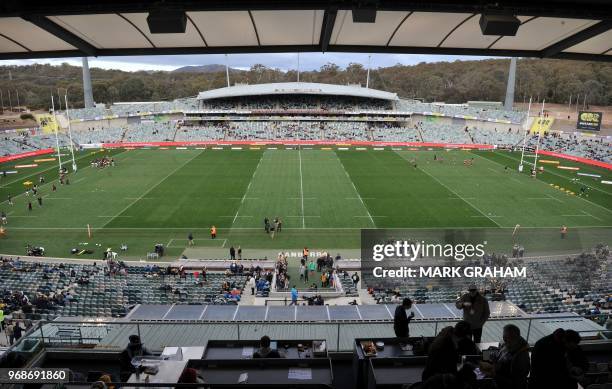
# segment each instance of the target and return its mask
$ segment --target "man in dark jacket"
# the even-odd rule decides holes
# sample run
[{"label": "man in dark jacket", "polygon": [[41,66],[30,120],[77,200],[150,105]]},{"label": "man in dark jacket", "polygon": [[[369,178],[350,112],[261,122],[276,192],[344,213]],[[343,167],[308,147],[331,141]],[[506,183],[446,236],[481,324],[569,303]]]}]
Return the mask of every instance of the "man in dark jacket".
[{"label": "man in dark jacket", "polygon": [[489,304],[485,297],[478,292],[476,285],[472,284],[469,288],[468,293],[464,294],[456,303],[457,309],[463,310],[463,320],[470,324],[472,331],[472,336],[475,343],[481,343],[482,329],[490,314]]},{"label": "man in dark jacket", "polygon": [[449,373],[455,375],[457,372],[457,362],[459,358],[453,340],[454,332],[454,328],[450,326],[442,329],[439,334],[435,337],[430,346],[427,355],[427,359],[425,368],[422,374],[422,380],[425,381],[434,376],[440,374],[447,374]]},{"label": "man in dark jacket", "polygon": [[532,360],[532,366],[530,380],[530,388],[539,388],[543,387],[560,388],[564,388],[568,381],[570,380],[566,362],[564,342],[565,334],[565,330],[559,328],[549,335],[542,338],[536,342],[532,350],[531,358]]},{"label": "man in dark jacket", "polygon": [[566,330],[565,335],[565,342],[566,354],[570,376],[571,383],[568,383],[567,387],[573,389],[579,388],[578,387],[579,382],[584,387],[588,386],[588,380],[585,376],[589,369],[589,362],[579,344],[581,341],[581,337],[578,332],[571,330]]},{"label": "man in dark jacket", "polygon": [[480,354],[479,350],[471,338],[471,327],[469,323],[465,321],[459,321],[454,328],[454,338],[456,346],[457,352],[460,356],[463,355],[476,355]]},{"label": "man in dark jacket", "polygon": [[281,358],[280,353],[276,350],[271,348],[271,339],[267,336],[263,336],[260,340],[260,348],[253,353],[253,358]]},{"label": "man in dark jacket", "polygon": [[402,304],[397,306],[394,315],[394,331],[397,337],[401,338],[405,338],[409,337],[409,324],[414,315],[412,311],[408,317],[406,311],[412,307],[412,300],[408,298],[404,298]]},{"label": "man in dark jacket", "polygon": [[493,365],[494,372],[493,376],[499,389],[527,389],[527,380],[530,370],[529,347],[528,343],[520,334],[520,329],[516,326],[512,324],[507,324],[503,330],[503,338],[504,342],[502,348],[490,358]]}]

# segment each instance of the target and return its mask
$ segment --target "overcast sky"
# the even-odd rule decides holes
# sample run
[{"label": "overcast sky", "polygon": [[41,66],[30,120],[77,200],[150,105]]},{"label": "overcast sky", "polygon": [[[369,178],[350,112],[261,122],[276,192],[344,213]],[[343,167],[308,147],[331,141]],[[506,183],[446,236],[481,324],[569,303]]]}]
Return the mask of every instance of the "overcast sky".
[{"label": "overcast sky", "polygon": [[[182,66],[214,64],[225,64],[225,55],[176,55],[172,56],[142,56],[89,58],[90,67],[97,67],[107,69],[118,69],[126,71],[151,70],[173,70]],[[276,53],[272,54],[234,54],[227,56],[230,67],[245,69],[259,63],[274,68],[288,70],[297,68],[297,53]],[[483,59],[487,57],[478,57],[434,55],[371,54],[371,68],[386,67],[398,64],[411,65],[423,62],[433,62],[463,60]],[[300,58],[300,70],[318,70],[324,64],[331,62],[343,67],[352,62],[360,63],[366,66],[368,61],[368,54],[358,53],[301,53]],[[0,61],[0,65],[21,65],[37,63],[45,63],[58,65],[64,62],[77,66],[81,65],[81,58],[61,58],[55,59],[15,60]]]}]

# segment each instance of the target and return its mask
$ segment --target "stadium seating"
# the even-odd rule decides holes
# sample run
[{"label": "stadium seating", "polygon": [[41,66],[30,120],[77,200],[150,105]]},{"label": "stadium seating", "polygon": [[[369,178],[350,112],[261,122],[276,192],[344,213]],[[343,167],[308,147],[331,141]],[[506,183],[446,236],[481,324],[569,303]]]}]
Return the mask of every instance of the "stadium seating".
[{"label": "stadium seating", "polygon": [[[177,274],[169,275],[162,269],[140,266],[125,267],[125,271],[109,273],[105,267],[79,264],[62,265],[56,264],[23,262],[5,259],[0,265],[0,279],[4,292],[0,297],[7,305],[5,313],[21,308],[22,304],[19,299],[14,297],[15,293],[27,296],[27,300],[36,307],[33,313],[44,317],[65,316],[124,316],[130,306],[137,304],[235,304],[232,299],[224,297],[222,290],[223,283],[227,281],[230,287],[242,290],[246,281],[246,275],[208,272],[205,283],[201,278],[195,279],[193,273],[185,273],[184,278]],[[64,297],[68,292],[71,297],[69,301]]]},{"label": "stadium seating", "polygon": [[[540,138],[540,149],[548,150],[610,163],[612,162],[612,142],[608,139],[602,137],[580,136],[571,134],[553,133],[545,133]],[[538,140],[537,134],[532,134],[528,139],[527,146],[535,150]]]},{"label": "stadium seating", "polygon": [[437,113],[449,116],[466,116],[483,120],[484,119],[506,120],[515,123],[520,123],[526,118],[526,113],[519,111],[508,111],[504,110],[488,109],[477,107],[471,107],[465,104],[423,103],[419,101],[402,99],[396,103],[398,111],[407,111],[415,113]]},{"label": "stadium seating", "polygon": [[[528,313],[560,313],[569,312],[584,316],[597,315],[597,311],[610,310],[609,301],[612,301],[612,269],[609,265],[610,250],[604,246],[598,246],[594,251],[576,256],[564,258],[542,258],[526,260],[515,260],[514,265],[527,266],[528,279],[514,278],[503,281],[492,279],[485,279],[479,287],[487,292],[486,297],[490,299],[504,299],[513,303]],[[399,301],[399,296],[409,296],[418,303],[453,303],[472,281],[468,280],[439,278],[429,280],[426,286],[414,279],[398,281],[395,289],[384,288],[373,290],[372,297],[381,304]],[[502,258],[489,257],[486,261],[507,260]],[[465,263],[466,266],[483,266],[479,263]],[[603,315],[592,319],[606,321]]]},{"label": "stadium seating", "polygon": [[477,126],[469,126],[468,132],[473,142],[479,144],[491,144],[503,147],[511,147],[521,143],[524,133],[519,130],[505,130],[501,129],[487,130],[482,129]]},{"label": "stadium seating", "polygon": [[461,125],[445,124],[436,122],[425,121],[417,123],[417,125],[421,132],[423,137],[423,141],[428,142],[454,143],[461,144],[473,143],[469,136],[469,133],[466,131],[465,126]]}]

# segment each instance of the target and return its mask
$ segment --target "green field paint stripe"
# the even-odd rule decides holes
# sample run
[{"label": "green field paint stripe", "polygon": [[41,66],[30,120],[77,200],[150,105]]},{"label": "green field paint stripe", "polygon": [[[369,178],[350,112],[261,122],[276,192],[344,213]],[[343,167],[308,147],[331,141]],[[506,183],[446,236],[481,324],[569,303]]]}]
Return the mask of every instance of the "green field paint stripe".
[{"label": "green field paint stripe", "polygon": [[[178,231],[195,230],[209,231],[208,227],[108,227],[95,227],[91,230],[102,232],[107,231],[116,231],[149,230],[154,231],[158,230],[165,231]],[[11,230],[35,231],[40,230],[54,230],[61,231],[84,230],[84,227],[12,227]],[[351,227],[308,227],[304,230],[318,231],[320,230],[331,231],[335,230],[342,231],[349,231],[367,229],[369,228]],[[382,229],[389,230],[448,230],[450,227],[387,227]],[[217,231],[225,231],[232,232],[262,230],[262,227],[233,227],[223,228],[219,227]],[[593,229],[612,228],[612,225],[587,225],[583,226],[572,226],[572,228]],[[489,226],[457,226],[450,229],[468,229],[475,230],[497,228]],[[559,225],[553,225],[549,226],[521,226],[521,229],[553,229],[558,230]],[[283,227],[283,231],[288,230],[294,230],[298,232],[305,229],[299,228]],[[513,230],[515,227],[499,227],[499,229]]]},{"label": "green field paint stripe", "polygon": [[[29,175],[16,179],[4,185],[0,186],[0,188],[6,188],[20,181],[29,179],[34,176],[38,176],[45,173],[58,167],[59,164],[54,164],[50,167],[42,170],[38,170],[34,172]],[[70,163],[73,161],[70,159],[65,161],[61,164],[62,166]],[[87,157],[89,155],[85,155],[75,159],[75,162]],[[40,156],[36,156],[36,158],[40,158],[46,156],[44,155]],[[52,156],[57,156],[57,154],[52,154]],[[18,162],[18,160],[14,160],[16,161],[11,162]]]},{"label": "green field paint stripe", "polygon": [[[55,179],[51,179],[53,180],[48,181],[44,184],[40,185],[39,188],[42,188],[47,186],[53,183]],[[79,157],[76,161],[78,162],[82,159],[86,158],[92,154],[87,154],[87,155]],[[83,167],[80,169],[81,173],[84,169],[91,168],[90,164],[87,165]],[[14,199],[24,195],[24,192],[22,192],[16,196],[12,196],[12,199]],[[125,152],[126,151],[122,151],[118,153],[113,155],[113,157],[114,157]],[[5,204],[3,203],[8,202],[8,199],[1,202],[0,201],[0,205]],[[53,168],[45,170],[45,172],[51,169]],[[38,176],[41,172],[38,174],[33,174]],[[26,180],[27,177],[22,178]],[[76,183],[76,180],[75,182],[72,183]],[[81,175],[83,174],[82,172]]]},{"label": "green field paint stripe", "polygon": [[[242,197],[232,221],[232,227],[239,216],[240,209],[242,205],[247,198],[247,194],[251,187],[251,185],[256,174],[260,166],[263,159],[264,153],[261,153],[260,156],[258,163],[256,167],[253,171],[253,173],[250,179],[246,189]],[[249,218],[253,216],[248,216]]]},{"label": "green field paint stripe", "polygon": [[304,200],[303,185],[302,164],[301,152],[301,148],[298,148],[299,166],[300,186],[301,207],[302,223],[302,228],[305,228],[305,222],[304,213],[305,215],[304,208]]},{"label": "green field paint stripe", "polygon": [[347,178],[351,184],[357,196],[357,197],[362,204],[372,225],[376,228],[377,228],[376,224],[364,201],[351,178],[342,161],[338,156],[335,150],[333,153],[336,158],[341,166],[342,166],[344,172]]},{"label": "green field paint stripe", "polygon": [[[15,183],[24,180],[26,180],[34,176],[39,176],[52,170],[57,168],[57,164],[53,164],[53,166],[43,170],[37,170],[37,171],[10,182],[0,187],[1,188],[6,188]],[[91,152],[87,152],[86,154],[74,159],[76,163],[78,168],[78,162],[92,156]],[[71,159],[66,159],[62,164],[62,166],[73,162]],[[48,156],[53,156],[57,157],[57,153],[54,153]],[[40,158],[45,156],[36,156],[31,158]],[[82,168],[89,166],[88,164]]]},{"label": "green field paint stripe", "polygon": [[[545,173],[548,173],[554,175],[567,181],[571,182],[571,178],[555,172],[551,170],[546,170]],[[513,156],[502,153],[500,153],[496,155],[498,155],[502,156],[508,159],[512,160],[516,162],[520,162],[521,161]],[[593,186],[586,185],[588,186],[588,187],[598,191],[612,196],[612,193],[609,192],[603,189]],[[542,157],[539,158],[542,159]]]},{"label": "green field paint stripe", "polygon": [[[0,187],[1,188],[7,188],[14,184],[24,180],[27,180],[35,176],[39,176],[54,169],[58,168],[58,165],[54,165],[46,169],[42,170],[38,170],[26,176],[21,177],[5,184],[1,186]],[[85,156],[81,156],[75,160],[75,162],[85,158],[89,156],[87,155],[83,155]],[[73,161],[69,160],[68,160],[61,164],[64,165]],[[52,154],[55,155],[57,154]]]},{"label": "green field paint stripe", "polygon": [[201,151],[196,154],[185,162],[177,167],[177,168],[173,170],[145,192],[141,196],[137,198],[125,207],[119,212],[115,216],[102,226],[99,228],[102,229],[109,224],[116,218],[126,211],[132,206],[138,202],[143,197],[144,197],[154,189],[161,184],[167,179],[189,163],[204,152]]},{"label": "green field paint stripe", "polygon": [[[483,216],[487,218],[494,223],[497,227],[503,227],[498,223],[492,218],[488,216],[482,211],[477,207],[465,198],[461,196],[455,191],[442,182],[436,177],[431,174],[420,167],[417,168],[437,182],[442,186],[466,203]],[[396,151],[395,150],[394,153],[398,154],[400,158],[402,158],[408,165],[409,161]]]},{"label": "green field paint stripe", "polygon": [[[607,212],[612,213],[612,210],[609,209],[597,203],[591,201],[583,197],[579,196],[575,196],[575,197],[583,200],[589,203],[607,211]],[[473,153],[473,154],[490,163],[493,163],[501,166],[505,166],[504,165],[498,162],[482,156],[476,153]],[[540,182],[548,187],[549,183],[546,182],[536,178],[535,182]],[[518,160],[517,160],[512,157],[502,154],[497,154],[513,160],[518,163]],[[568,181],[571,181],[566,177],[560,176],[558,177],[564,178]]]}]

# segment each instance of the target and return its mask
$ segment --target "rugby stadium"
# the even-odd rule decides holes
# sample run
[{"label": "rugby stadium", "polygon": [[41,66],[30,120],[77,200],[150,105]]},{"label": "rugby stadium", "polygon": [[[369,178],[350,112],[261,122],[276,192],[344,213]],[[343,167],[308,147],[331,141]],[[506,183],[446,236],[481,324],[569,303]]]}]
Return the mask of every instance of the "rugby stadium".
[{"label": "rugby stadium", "polygon": [[[442,388],[609,388],[612,384],[612,127],[609,92],[601,105],[578,100],[550,105],[546,90],[521,104],[515,94],[517,58],[531,57],[562,61],[610,62],[611,14],[602,2],[544,1],[540,7],[523,2],[301,2],[147,2],[97,2],[86,7],[67,0],[45,5],[0,4],[0,73],[4,61],[83,57],[83,106],[69,106],[68,90],[42,110],[1,102],[0,136],[0,384],[10,387],[113,388],[117,387]],[[439,102],[401,95],[394,86],[371,88],[369,66],[363,83],[329,83],[299,80],[275,82],[233,82],[228,66],[222,71],[228,86],[198,90],[197,95],[162,100],[96,102],[86,57],[298,52],[303,58],[314,52],[421,54],[510,57],[500,101]],[[603,65],[601,79],[608,79],[612,68]]]}]

